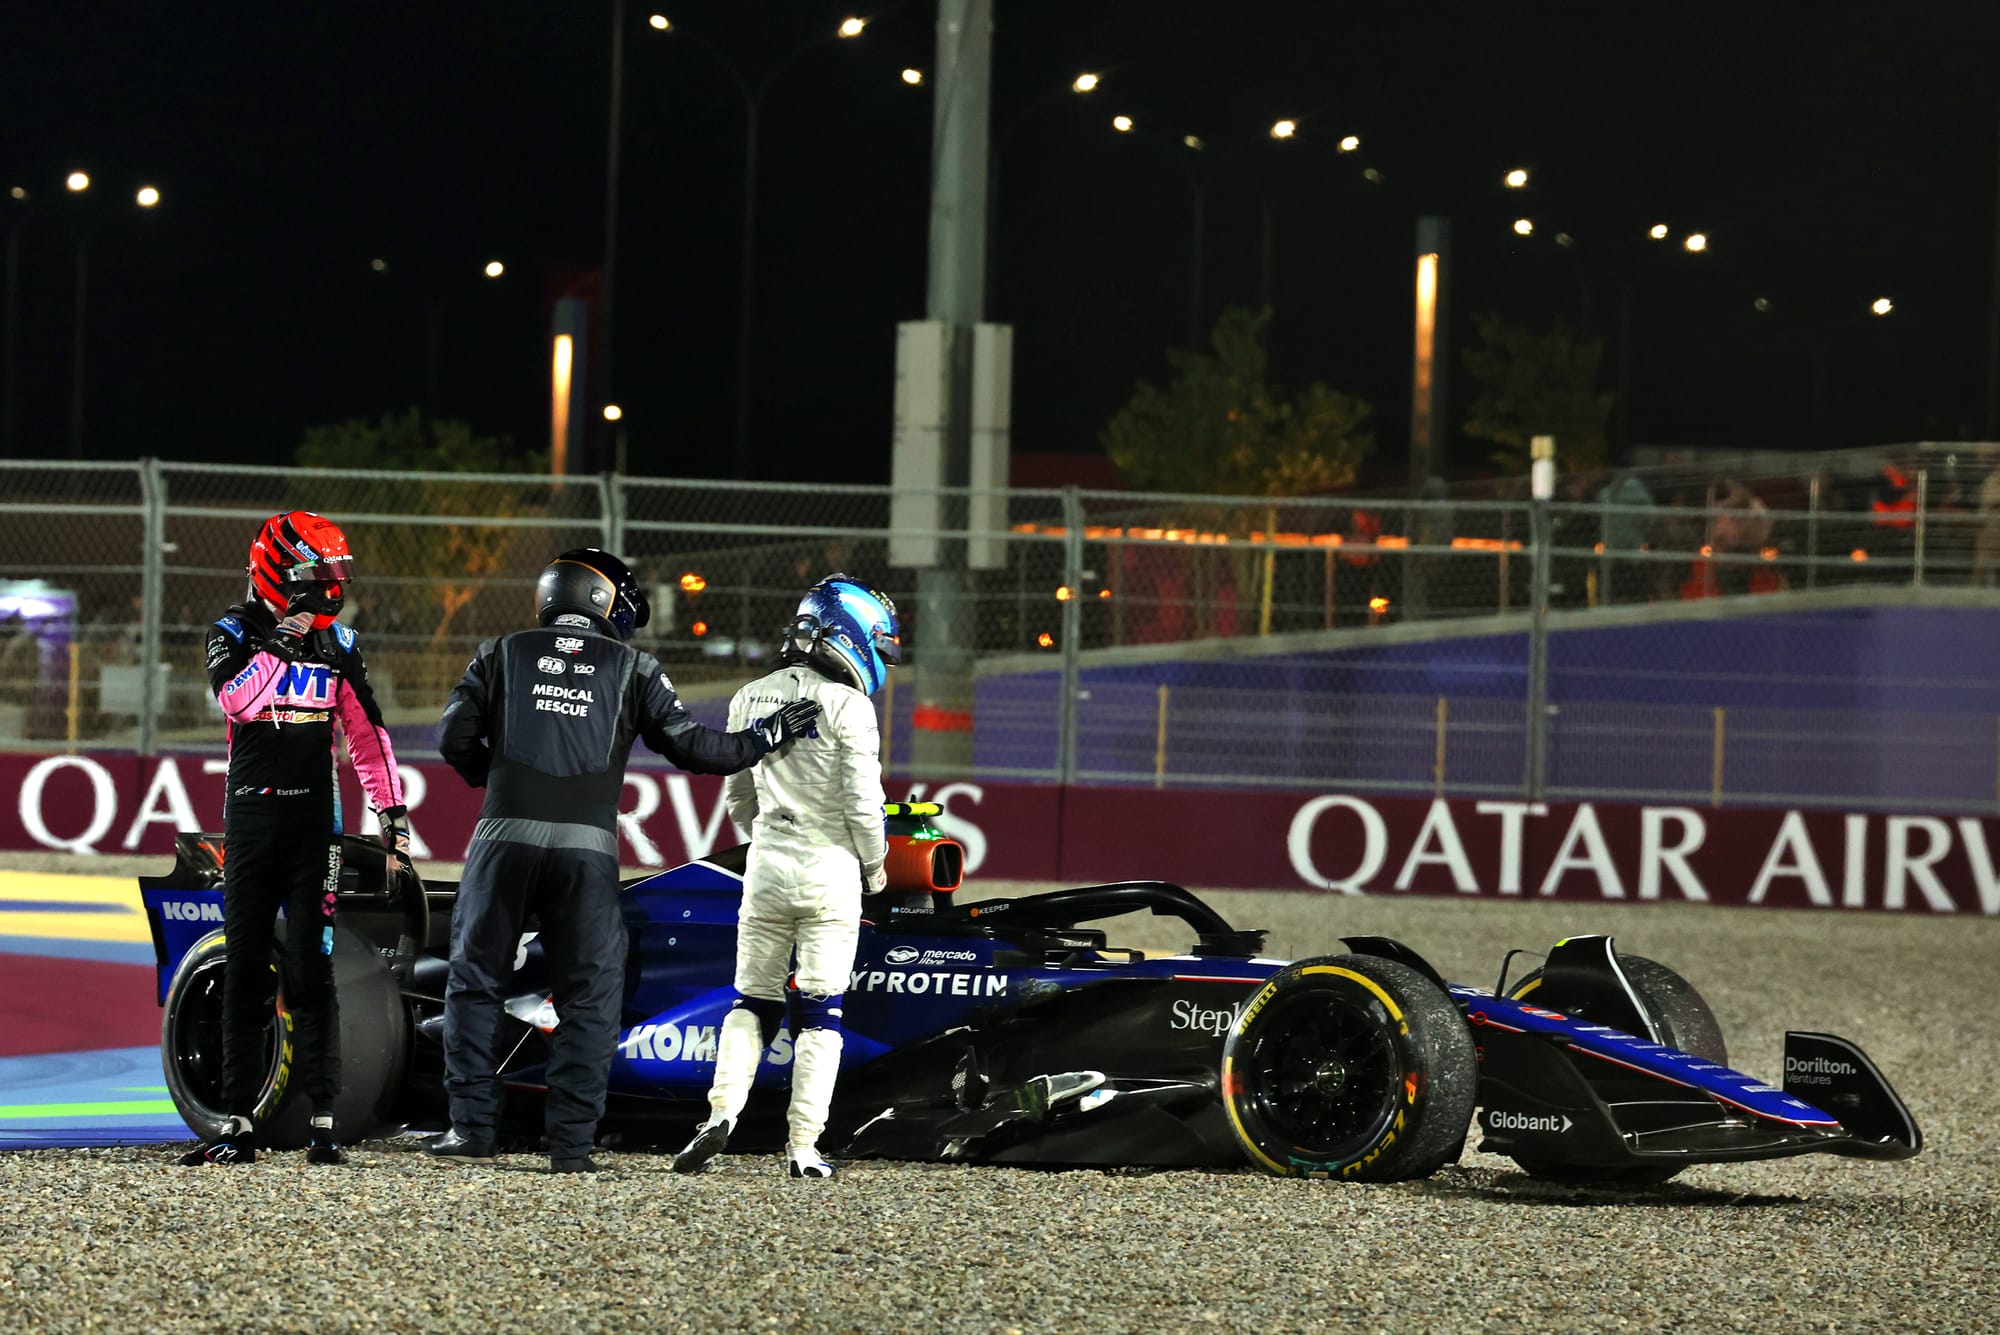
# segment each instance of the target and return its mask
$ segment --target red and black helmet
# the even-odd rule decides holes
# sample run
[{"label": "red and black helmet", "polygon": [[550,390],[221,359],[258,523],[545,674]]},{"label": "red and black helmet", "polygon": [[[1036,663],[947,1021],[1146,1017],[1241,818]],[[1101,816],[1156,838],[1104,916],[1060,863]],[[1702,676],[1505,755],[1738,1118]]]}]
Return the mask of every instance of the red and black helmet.
[{"label": "red and black helmet", "polygon": [[[343,583],[354,575],[354,562],[345,535],[337,525],[315,513],[297,510],[276,514],[263,524],[250,548],[247,570],[254,592],[281,612],[301,584],[320,584],[336,610],[344,597]],[[322,629],[333,623],[333,615],[316,616],[315,625]]]}]

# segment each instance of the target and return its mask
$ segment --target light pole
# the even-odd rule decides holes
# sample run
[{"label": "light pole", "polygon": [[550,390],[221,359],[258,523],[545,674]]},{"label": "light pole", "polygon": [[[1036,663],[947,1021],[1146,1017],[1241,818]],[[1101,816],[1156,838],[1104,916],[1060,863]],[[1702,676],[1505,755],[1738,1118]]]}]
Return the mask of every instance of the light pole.
[{"label": "light pole", "polygon": [[[77,227],[74,257],[73,305],[74,309],[68,453],[73,460],[80,460],[83,454],[86,382],[89,245],[93,224],[87,219]],[[82,198],[91,187],[90,175],[80,170],[69,174],[64,184],[72,196]],[[135,192],[135,204],[143,210],[150,210],[159,204],[162,195],[156,187],[145,185]]]},{"label": "light pole", "polygon": [[[1145,140],[1167,154],[1183,172],[1191,191],[1191,248],[1189,296],[1189,347],[1200,347],[1203,333],[1206,208],[1206,191],[1214,176],[1199,171],[1192,163],[1213,157],[1208,141],[1194,134],[1180,135],[1179,148],[1141,131],[1132,117],[1122,114],[1112,117],[1112,130],[1123,136]],[[1259,302],[1264,307],[1269,308],[1272,276],[1273,214],[1272,199],[1260,180],[1251,174],[1260,204]],[[1298,131],[1295,122],[1280,120],[1269,131],[1272,138],[1282,140],[1291,138]],[[1242,165],[1240,153],[1225,154],[1223,161]]]},{"label": "light pole", "polygon": [[[1263,197],[1263,218],[1260,292],[1262,303],[1269,308],[1272,264],[1272,208],[1269,196]],[[1280,144],[1310,145],[1317,142],[1304,133],[1304,128],[1297,119],[1282,118],[1273,122],[1267,132],[1269,138]],[[1341,157],[1357,153],[1362,146],[1360,136],[1349,133],[1335,141],[1334,152]],[[1371,166],[1362,170],[1362,178],[1370,184],[1379,185],[1384,181],[1381,173]],[[1287,152],[1300,151],[1286,148]]]},{"label": "light pole", "polygon": [[[615,393],[614,322],[616,286],[618,213],[622,151],[621,145],[625,16],[625,0],[612,0],[612,38],[604,218],[605,233],[599,299],[603,327],[599,338],[602,354],[601,388],[604,398],[609,401]],[[582,442],[587,453],[590,447],[587,440]]]},{"label": "light pole", "polygon": [[14,449],[16,412],[16,366],[18,327],[19,275],[21,245],[30,215],[30,192],[24,187],[15,184],[8,191],[9,201],[20,211],[10,224],[6,244],[5,279],[4,374],[4,407],[0,407],[0,457],[9,457]]},{"label": "light pole", "polygon": [[700,50],[730,76],[741,99],[745,118],[745,153],[740,257],[734,459],[734,475],[739,479],[747,476],[749,460],[751,367],[754,308],[754,275],[759,145],[763,101],[780,75],[804,56],[835,41],[859,38],[869,23],[860,17],[846,17],[834,30],[799,47],[775,63],[754,86],[717,45],[698,34],[685,29],[663,14],[652,14],[647,23],[655,31],[682,38]]},{"label": "light pole", "polygon": [[[436,418],[441,412],[441,387],[443,368],[445,305],[451,279],[438,279],[434,269],[430,276],[420,278],[414,286],[424,303],[425,321],[425,371],[422,405],[425,415]],[[485,261],[480,271],[486,282],[499,281],[506,273],[505,261],[496,258]],[[388,259],[379,256],[370,260],[370,271],[392,281],[399,271]]]},{"label": "light pole", "polygon": [[988,318],[998,318],[998,258],[1000,165],[1007,148],[1018,131],[1041,112],[1071,98],[1086,98],[1102,86],[1103,78],[1099,72],[1083,71],[1059,88],[1051,89],[1027,104],[1001,132],[992,145],[988,160],[985,307]]},{"label": "light pole", "polygon": [[[1191,228],[1188,327],[1188,348],[1197,350],[1201,345],[1203,299],[1202,295],[1205,242],[1205,206],[1206,182],[1191,164],[1191,159],[1155,137],[1140,132],[1134,118],[1120,113],[1112,118],[1112,129],[1118,134],[1154,144],[1167,154],[1182,173],[1189,187],[1191,204],[1190,220]],[[1193,135],[1183,135],[1181,145],[1188,153],[1199,154],[1205,142]]]}]

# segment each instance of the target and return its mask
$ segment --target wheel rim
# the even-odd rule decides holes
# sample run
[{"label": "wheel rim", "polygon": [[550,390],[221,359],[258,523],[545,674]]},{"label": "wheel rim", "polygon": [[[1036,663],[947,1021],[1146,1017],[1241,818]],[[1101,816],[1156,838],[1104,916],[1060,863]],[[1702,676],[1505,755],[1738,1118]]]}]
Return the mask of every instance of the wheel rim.
[{"label": "wheel rim", "polygon": [[1295,1146],[1300,1157],[1329,1161],[1346,1161],[1377,1142],[1396,1114],[1402,1081],[1401,1064],[1389,1033],[1387,1018],[1374,1007],[1359,1005],[1315,989],[1276,1002],[1266,1013],[1246,1065],[1249,1101],[1256,1116],[1272,1134]]},{"label": "wheel rim", "polygon": [[[182,1089],[200,1108],[215,1117],[225,1116],[222,1007],[225,955],[220,951],[196,966],[176,1002],[172,1019],[173,1035],[171,1058]],[[271,1020],[264,1026],[257,1066],[264,1074],[259,1093],[259,1103],[270,1090],[277,1051],[279,1022],[274,1004]]]}]

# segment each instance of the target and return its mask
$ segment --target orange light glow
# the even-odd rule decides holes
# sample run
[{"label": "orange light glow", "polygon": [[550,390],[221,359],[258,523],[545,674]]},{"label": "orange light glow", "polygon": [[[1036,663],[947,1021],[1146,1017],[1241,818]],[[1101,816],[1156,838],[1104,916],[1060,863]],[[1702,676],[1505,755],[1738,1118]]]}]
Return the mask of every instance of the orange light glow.
[{"label": "orange light glow", "polygon": [[697,637],[703,637],[708,633],[709,627],[705,621],[696,621],[691,625],[690,630],[693,635]]},{"label": "orange light glow", "polygon": [[1102,600],[1110,599],[1113,595],[1109,588],[1101,588],[1097,596]]},{"label": "orange light glow", "polygon": [[679,580],[680,587],[685,591],[691,593],[699,593],[707,587],[707,581],[703,576],[695,572],[687,572],[682,575]]},{"label": "orange light glow", "polygon": [[1046,649],[1052,647],[1054,643],[1054,639],[1051,633],[1045,631],[1039,634],[1036,641],[1039,647]]},{"label": "orange light glow", "polygon": [[1390,599],[1381,595],[1370,598],[1368,605],[1372,613],[1379,615],[1387,611],[1390,605]]},{"label": "orange light glow", "polygon": [[1779,554],[1778,549],[1774,546],[1767,546],[1760,549],[1760,557],[1766,561],[1772,561],[1777,559]]},{"label": "orange light glow", "polygon": [[1058,587],[1055,593],[1056,600],[1060,602],[1065,602],[1070,600],[1075,596],[1073,591],[1070,586],[1064,585]]},{"label": "orange light glow", "polygon": [[1431,419],[1431,407],[1438,339],[1436,322],[1440,255],[1434,251],[1418,255],[1415,279],[1415,330],[1412,434],[1429,448],[1435,426]]},{"label": "orange light glow", "polygon": [[1851,550],[1850,556],[1853,561],[1858,562],[1866,562],[1869,558],[1869,554],[1865,549],[1859,548]]},{"label": "orange light glow", "polygon": [[571,406],[574,349],[571,334],[557,334],[554,339],[551,369],[551,473],[560,477],[566,472],[566,454]]},{"label": "orange light glow", "polygon": [[1713,545],[1705,544],[1699,548],[1699,554],[1704,558],[1713,556]]}]

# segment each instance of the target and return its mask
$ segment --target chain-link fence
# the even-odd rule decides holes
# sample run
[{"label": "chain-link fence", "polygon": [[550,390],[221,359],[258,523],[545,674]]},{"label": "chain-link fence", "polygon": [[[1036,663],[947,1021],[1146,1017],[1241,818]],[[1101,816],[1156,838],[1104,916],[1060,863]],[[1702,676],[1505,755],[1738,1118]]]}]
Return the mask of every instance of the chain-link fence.
[{"label": "chain-link fence", "polygon": [[221,725],[200,661],[207,625],[244,592],[243,558],[258,523],[281,508],[318,509],[347,530],[361,567],[349,612],[400,745],[427,754],[442,700],[478,642],[528,622],[534,578],[555,551],[601,544],[623,553],[649,587],[656,614],[638,642],[661,659],[699,719],[719,724],[728,695],[763,666],[803,587],[836,568],[879,585],[899,603],[910,661],[879,699],[889,768],[902,779],[1016,778],[1157,785],[1276,786],[1508,796],[1630,796],[1682,801],[1798,801],[1991,809],[2000,798],[2000,690],[1990,680],[1999,630],[2000,504],[1968,509],[1966,475],[1942,490],[1921,466],[1906,477],[1906,505],[1835,506],[1810,479],[1795,490],[1801,509],[1721,483],[1656,495],[1614,485],[1564,487],[1565,500],[1211,497],[1058,490],[926,492],[914,508],[883,487],[519,475],[444,475],[146,464],[86,465],[0,461],[0,746],[221,747]]}]

